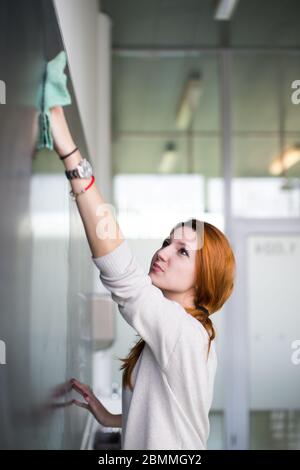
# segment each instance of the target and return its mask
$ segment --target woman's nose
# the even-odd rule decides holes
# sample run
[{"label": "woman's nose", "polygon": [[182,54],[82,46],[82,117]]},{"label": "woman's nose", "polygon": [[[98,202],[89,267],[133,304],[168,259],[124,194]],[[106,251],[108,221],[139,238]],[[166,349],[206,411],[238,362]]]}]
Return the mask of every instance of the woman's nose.
[{"label": "woman's nose", "polygon": [[158,258],[162,260],[162,261],[166,261],[167,257],[168,257],[168,253],[166,249],[168,247],[165,247],[161,249],[158,253]]}]

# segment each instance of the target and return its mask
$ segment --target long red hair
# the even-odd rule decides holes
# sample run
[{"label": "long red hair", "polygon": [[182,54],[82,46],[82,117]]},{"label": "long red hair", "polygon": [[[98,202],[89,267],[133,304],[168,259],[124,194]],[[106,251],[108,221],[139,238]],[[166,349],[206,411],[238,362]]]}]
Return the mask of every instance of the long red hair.
[{"label": "long red hair", "polygon": [[[215,330],[212,322],[209,316],[219,310],[230,296],[233,290],[235,274],[235,258],[230,245],[225,235],[217,228],[213,225],[207,222],[202,222],[197,219],[191,219],[179,223],[171,230],[171,234],[177,227],[190,226],[198,235],[198,241],[200,236],[203,241],[201,248],[196,251],[196,269],[195,292],[194,304],[196,308],[185,307],[186,312],[200,321],[208,333],[209,339],[208,353],[209,353],[211,342],[215,337]],[[126,358],[119,358],[123,363],[119,370],[124,369],[123,378],[123,386],[128,386],[132,391],[131,374],[138,359],[146,343],[141,337],[138,342],[134,345]],[[201,306],[208,310],[208,314],[201,310]],[[202,227],[202,233],[200,233],[198,227]]]}]

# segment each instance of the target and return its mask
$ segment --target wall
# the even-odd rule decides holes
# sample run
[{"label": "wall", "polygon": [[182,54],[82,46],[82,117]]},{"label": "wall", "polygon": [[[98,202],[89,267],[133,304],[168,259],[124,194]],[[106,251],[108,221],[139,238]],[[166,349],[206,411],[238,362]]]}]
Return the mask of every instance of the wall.
[{"label": "wall", "polygon": [[[70,405],[71,397],[69,379],[74,376],[85,382],[91,381],[90,325],[85,294],[92,289],[93,275],[89,249],[76,205],[68,198],[69,184],[63,174],[63,168],[55,153],[48,151],[35,152],[38,111],[36,107],[37,90],[42,78],[46,62],[54,57],[63,47],[61,36],[52,2],[45,0],[10,1],[2,0],[0,6],[0,79],[6,83],[6,104],[0,104],[0,157],[1,161],[0,186],[0,248],[1,252],[0,275],[0,339],[6,345],[6,364],[0,363],[0,449],[48,449],[79,448],[87,417],[85,411]],[[81,119],[89,114],[86,106],[80,115],[71,80],[68,84],[72,97],[72,105],[67,107],[66,111],[79,143],[87,154],[93,143],[86,143]],[[92,3],[87,2],[86,12]]]}]

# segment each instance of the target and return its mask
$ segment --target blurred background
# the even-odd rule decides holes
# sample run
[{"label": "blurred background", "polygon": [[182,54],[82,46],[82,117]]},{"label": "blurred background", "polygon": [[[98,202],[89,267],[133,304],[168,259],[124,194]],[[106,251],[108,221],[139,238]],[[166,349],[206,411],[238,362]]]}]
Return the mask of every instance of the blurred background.
[{"label": "blurred background", "polygon": [[300,449],[300,309],[299,286],[300,264],[300,91],[300,35],[299,23],[300,3],[295,0],[114,0],[0,0],[0,159],[1,254],[0,275],[0,448],[71,449],[101,449],[120,448],[120,430],[101,427],[85,410],[69,405],[75,393],[70,391],[69,380],[73,376],[90,385],[111,413],[122,413],[122,374],[118,357],[125,357],[138,338],[119,313],[99,279],[99,273],[90,260],[91,255],[76,204],[69,198],[69,184],[55,151],[36,149],[38,108],[35,102],[46,64],[64,48],[68,57],[67,73],[72,105],[64,107],[76,143],[93,165],[98,186],[107,202],[113,204],[121,229],[147,273],[153,255],[176,222],[192,217],[211,222],[224,232],[232,244],[237,262],[236,290],[223,308],[212,317],[217,333],[218,366],[210,423],[209,449]]}]

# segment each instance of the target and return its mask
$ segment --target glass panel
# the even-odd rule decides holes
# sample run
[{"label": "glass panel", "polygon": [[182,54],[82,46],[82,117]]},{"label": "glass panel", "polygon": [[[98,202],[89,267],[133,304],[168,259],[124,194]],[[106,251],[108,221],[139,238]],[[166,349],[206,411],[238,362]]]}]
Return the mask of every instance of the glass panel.
[{"label": "glass panel", "polygon": [[[285,175],[287,180],[286,183],[289,183],[289,187],[292,189],[300,188],[300,137],[299,133],[295,134],[296,133],[285,133],[283,143],[283,148],[285,155],[290,156],[290,163],[286,165]],[[291,152],[291,149],[296,149],[296,152]]]},{"label": "glass panel", "polygon": [[[213,137],[204,136],[200,137],[196,137],[194,140],[192,155],[192,170],[196,173],[204,174],[207,178],[212,177],[221,177],[222,173],[221,157],[220,152],[220,141],[218,137]],[[223,200],[223,196],[221,199]]]},{"label": "glass panel", "polygon": [[291,187],[287,190],[283,189],[286,183],[285,179],[279,178],[236,178],[233,183],[232,189],[233,195],[233,207],[235,216],[244,217],[254,217],[258,218],[275,217],[299,217],[300,211],[300,192],[298,187]]},{"label": "glass panel", "polygon": [[[224,231],[222,166],[220,160],[219,74],[218,56],[213,54],[207,55],[203,54],[195,58],[166,57],[160,58],[155,57],[125,59],[118,57],[113,59],[113,88],[112,92],[113,106],[113,135],[112,150],[114,185],[114,201],[118,214],[118,220],[125,236],[130,240],[133,250],[144,269],[148,272],[150,260],[162,241],[176,223],[191,217],[198,217],[214,224]],[[224,448],[223,416],[224,404],[224,385],[221,365],[216,376],[215,393],[211,411],[210,433],[209,444],[210,448]],[[198,103],[188,125],[180,129],[176,122],[177,111],[186,92],[187,80],[192,72],[198,72],[201,77]],[[130,347],[136,341],[136,337],[124,320],[117,316],[119,334],[113,348],[114,359],[127,355]],[[213,321],[217,330],[216,344],[219,351],[222,346],[222,314],[220,311]],[[113,380],[117,383],[121,383],[120,363],[116,360],[113,365]],[[171,145],[174,153],[166,163],[165,150]]]},{"label": "glass panel", "polygon": [[240,54],[236,53],[233,59],[232,81],[231,85],[232,103],[232,126],[233,132],[250,131],[270,131],[277,132],[279,129],[279,82],[278,74],[279,68],[278,56],[271,55]]},{"label": "glass panel", "polygon": [[[136,138],[127,139],[123,138],[113,143],[112,149],[113,153],[113,174],[150,174],[159,173],[159,169],[162,162],[163,155],[166,145],[166,141],[159,139],[140,138],[136,137]],[[188,163],[186,156],[186,144],[184,140],[176,139],[172,139],[176,149],[176,154],[174,160],[169,163],[169,173],[187,173]]]},{"label": "glass panel", "polygon": [[[296,88],[292,88],[293,81],[300,80],[300,54],[290,54],[286,53],[282,58],[283,78],[283,87],[284,111],[284,128],[285,132],[297,132],[298,137],[299,139],[300,123],[300,103],[298,103],[300,95],[299,92],[299,86]],[[293,102],[292,97],[293,93],[298,102],[296,103]]]},{"label": "glass panel", "polygon": [[193,131],[219,131],[219,102],[218,63],[217,56],[212,54],[203,56],[194,58],[165,57],[161,58],[140,58],[136,59],[114,58],[113,63],[112,101],[113,109],[113,127],[114,133],[125,132],[165,132],[176,131],[176,114],[187,80],[191,73],[196,72],[200,73],[201,79],[200,95],[193,124]]},{"label": "glass panel", "polygon": [[288,450],[300,450],[300,412],[297,410],[278,410],[276,411],[254,411],[250,413],[250,424],[251,428],[250,445],[250,449],[262,450],[266,449],[277,450],[287,449]]},{"label": "glass panel", "polygon": [[200,217],[203,212],[203,203],[204,197],[203,178],[197,175],[119,175],[115,177],[114,191],[115,189],[115,201],[119,211],[118,216],[119,223],[127,237],[134,239],[135,238],[162,238],[168,234],[172,226],[176,224],[179,220],[184,220],[190,217]]},{"label": "glass panel", "polygon": [[[220,132],[219,106],[218,57],[212,54],[194,58],[140,58],[136,59],[114,58],[113,63],[113,90],[112,94],[113,118],[113,144],[112,148],[113,164],[113,174],[122,173],[156,173],[160,172],[179,173],[199,173],[209,176],[220,176],[219,130]],[[162,170],[162,161],[166,149],[171,144],[176,148],[173,162]],[[196,89],[189,79],[196,74],[198,78]],[[188,104],[192,99],[194,108],[192,112],[187,111]],[[179,113],[181,124],[177,123]]]},{"label": "glass panel", "polygon": [[300,116],[300,107],[291,103],[291,79],[296,76],[298,68],[294,57],[285,58],[279,54],[266,55],[240,54],[234,55],[231,86],[232,98],[232,211],[234,216],[241,217],[300,217],[300,152],[299,137],[295,132],[298,128],[295,124]]},{"label": "glass panel", "polygon": [[248,286],[247,291],[250,358],[250,405],[251,413],[250,418],[251,426],[250,431],[252,448],[300,448],[299,434],[300,416],[300,386],[299,361],[295,360],[295,352],[299,341],[300,321],[299,314],[300,308],[299,287],[300,265],[300,236],[250,235],[247,240]]}]

